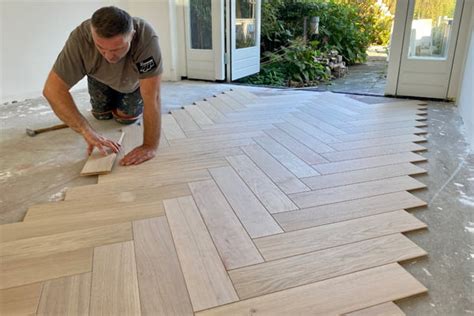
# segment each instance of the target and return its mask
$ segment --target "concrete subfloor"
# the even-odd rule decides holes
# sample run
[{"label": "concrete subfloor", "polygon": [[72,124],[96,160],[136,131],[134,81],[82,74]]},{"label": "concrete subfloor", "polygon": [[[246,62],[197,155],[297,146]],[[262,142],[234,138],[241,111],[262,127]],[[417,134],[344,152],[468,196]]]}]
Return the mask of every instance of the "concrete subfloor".
[{"label": "concrete subfloor", "polygon": [[[428,170],[428,175],[418,176],[419,180],[427,184],[428,188],[414,193],[427,202],[429,206],[411,211],[416,217],[428,224],[429,229],[407,234],[413,241],[428,252],[428,257],[404,263],[404,267],[429,289],[429,294],[396,302],[409,315],[465,315],[474,314],[473,268],[474,252],[473,245],[474,235],[474,156],[464,140],[462,122],[454,105],[442,102],[429,102],[428,151],[422,154],[428,158],[428,162],[420,165]],[[96,183],[97,177],[78,177],[86,158],[85,143],[81,137],[69,129],[60,130],[30,137],[25,134],[25,127],[37,128],[59,123],[44,99],[39,98],[0,105],[0,151],[2,157],[0,161],[0,224],[21,221],[29,205],[61,200],[67,187]],[[163,112],[185,105],[231,87],[230,85],[191,81],[183,81],[175,83],[164,82],[162,92]],[[111,135],[121,127],[112,121],[98,122],[92,119],[87,91],[80,91],[73,94],[81,111],[100,132]],[[294,93],[293,90],[244,87],[260,95]],[[385,98],[353,96],[366,103],[388,102],[394,100]]]}]

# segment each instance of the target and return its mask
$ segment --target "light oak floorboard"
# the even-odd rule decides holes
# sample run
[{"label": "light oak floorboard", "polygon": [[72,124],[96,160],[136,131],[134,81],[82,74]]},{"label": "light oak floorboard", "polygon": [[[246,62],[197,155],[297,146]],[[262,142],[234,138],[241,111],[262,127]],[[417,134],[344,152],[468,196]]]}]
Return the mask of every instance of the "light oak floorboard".
[{"label": "light oak floorboard", "polygon": [[161,217],[137,221],[133,222],[133,229],[140,298],[142,315],[193,315],[192,307],[178,259],[169,227],[165,217]]},{"label": "light oak floorboard", "polygon": [[214,124],[214,123],[211,118],[210,118],[203,112],[199,106],[195,105],[189,105],[191,106],[186,106],[184,107],[187,112],[199,126],[211,125]]},{"label": "light oak floorboard", "polygon": [[42,283],[36,283],[23,286],[0,290],[0,310],[3,316],[32,316],[36,315],[37,308],[39,301],[41,293],[42,287]]},{"label": "light oak floorboard", "polygon": [[191,197],[184,197],[179,199],[167,200],[164,203],[168,220],[178,256],[185,279],[194,311],[213,307],[237,301],[238,297],[210,236],[195,204]]},{"label": "light oak floorboard", "polygon": [[263,259],[232,209],[214,181],[208,180],[209,181],[195,182],[189,184],[191,190],[194,198],[219,253],[226,269],[230,269],[262,262]]},{"label": "light oak floorboard", "polygon": [[381,316],[379,315],[388,316],[403,316],[407,315],[394,303],[392,302],[388,302],[386,303],[385,303],[366,308],[361,310],[344,314],[344,316]]},{"label": "light oak floorboard", "polygon": [[200,130],[200,128],[189,114],[183,109],[179,109],[177,110],[173,110],[172,109],[171,114],[177,122],[183,131],[184,132],[196,130]]},{"label": "light oak floorboard", "polygon": [[403,135],[401,136],[396,136],[377,138],[358,141],[337,143],[338,144],[332,144],[332,147],[337,150],[343,150],[358,149],[363,148],[380,146],[384,145],[401,143],[414,142],[422,142],[426,141],[426,138],[420,136],[414,135]]},{"label": "light oak floorboard", "polygon": [[161,116],[162,130],[167,140],[186,138],[186,136],[174,118],[171,114],[165,114]]},{"label": "light oak floorboard", "polygon": [[372,216],[335,223],[266,237],[259,238],[254,240],[258,248],[266,260],[272,260],[324,249],[391,234],[421,229],[427,226],[406,211],[399,210],[392,212],[384,213]]},{"label": "light oak floorboard", "polygon": [[[246,300],[198,313],[197,316],[223,315],[247,315],[252,314],[257,315],[337,315],[390,301],[396,300],[426,292],[426,288],[396,263],[387,265],[346,275],[275,293],[251,299]],[[354,293],[364,293],[364,295],[354,295]]]},{"label": "light oak floorboard", "polygon": [[325,143],[311,136],[295,126],[291,124],[284,123],[282,124],[273,124],[277,127],[286,133],[300,142],[304,144],[317,153],[324,153],[336,151]]}]

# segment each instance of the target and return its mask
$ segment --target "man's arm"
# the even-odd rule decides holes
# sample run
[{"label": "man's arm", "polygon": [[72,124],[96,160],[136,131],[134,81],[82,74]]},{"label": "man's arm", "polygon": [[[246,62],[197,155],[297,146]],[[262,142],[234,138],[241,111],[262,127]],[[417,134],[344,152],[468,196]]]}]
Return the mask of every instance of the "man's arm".
[{"label": "man's arm", "polygon": [[121,165],[136,165],[142,163],[155,157],[159,145],[161,130],[161,100],[160,95],[161,75],[156,76],[140,80],[140,92],[144,102],[144,111],[143,115],[144,129],[144,140],[142,145],[134,149],[121,160]]},{"label": "man's arm", "polygon": [[117,152],[120,150],[120,144],[101,136],[95,132],[88,122],[79,111],[69,91],[70,87],[52,70],[48,77],[44,87],[43,94],[50,104],[53,110],[58,117],[73,130],[81,134],[82,134],[88,145],[88,153],[90,154],[95,146],[102,154],[106,154],[106,148],[112,149],[112,151]]}]

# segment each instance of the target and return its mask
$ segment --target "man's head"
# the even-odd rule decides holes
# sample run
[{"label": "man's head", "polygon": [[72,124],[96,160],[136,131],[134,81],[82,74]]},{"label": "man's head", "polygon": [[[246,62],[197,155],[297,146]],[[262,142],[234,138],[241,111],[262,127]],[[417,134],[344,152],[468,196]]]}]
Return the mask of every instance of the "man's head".
[{"label": "man's head", "polygon": [[133,28],[133,21],[131,16],[126,12],[116,7],[111,6],[109,7],[104,7],[93,13],[91,20],[91,29],[94,42],[97,48],[104,58],[110,63],[117,63],[129,52],[131,41],[135,32]]}]

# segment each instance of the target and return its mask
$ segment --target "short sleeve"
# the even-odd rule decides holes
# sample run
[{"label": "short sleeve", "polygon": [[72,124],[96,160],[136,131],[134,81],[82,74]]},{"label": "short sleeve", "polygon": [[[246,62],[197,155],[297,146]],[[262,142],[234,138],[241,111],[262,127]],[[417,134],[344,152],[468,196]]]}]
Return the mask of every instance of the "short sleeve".
[{"label": "short sleeve", "polygon": [[163,66],[160,46],[159,45],[158,37],[156,35],[151,38],[148,44],[143,47],[137,55],[135,59],[136,61],[135,65],[139,74],[139,79],[143,79],[159,75],[163,72]]},{"label": "short sleeve", "polygon": [[71,87],[81,80],[86,74],[85,66],[83,60],[81,56],[80,46],[77,37],[77,29],[71,33],[62,50],[58,56],[54,65],[53,69],[59,76],[63,81]]}]

